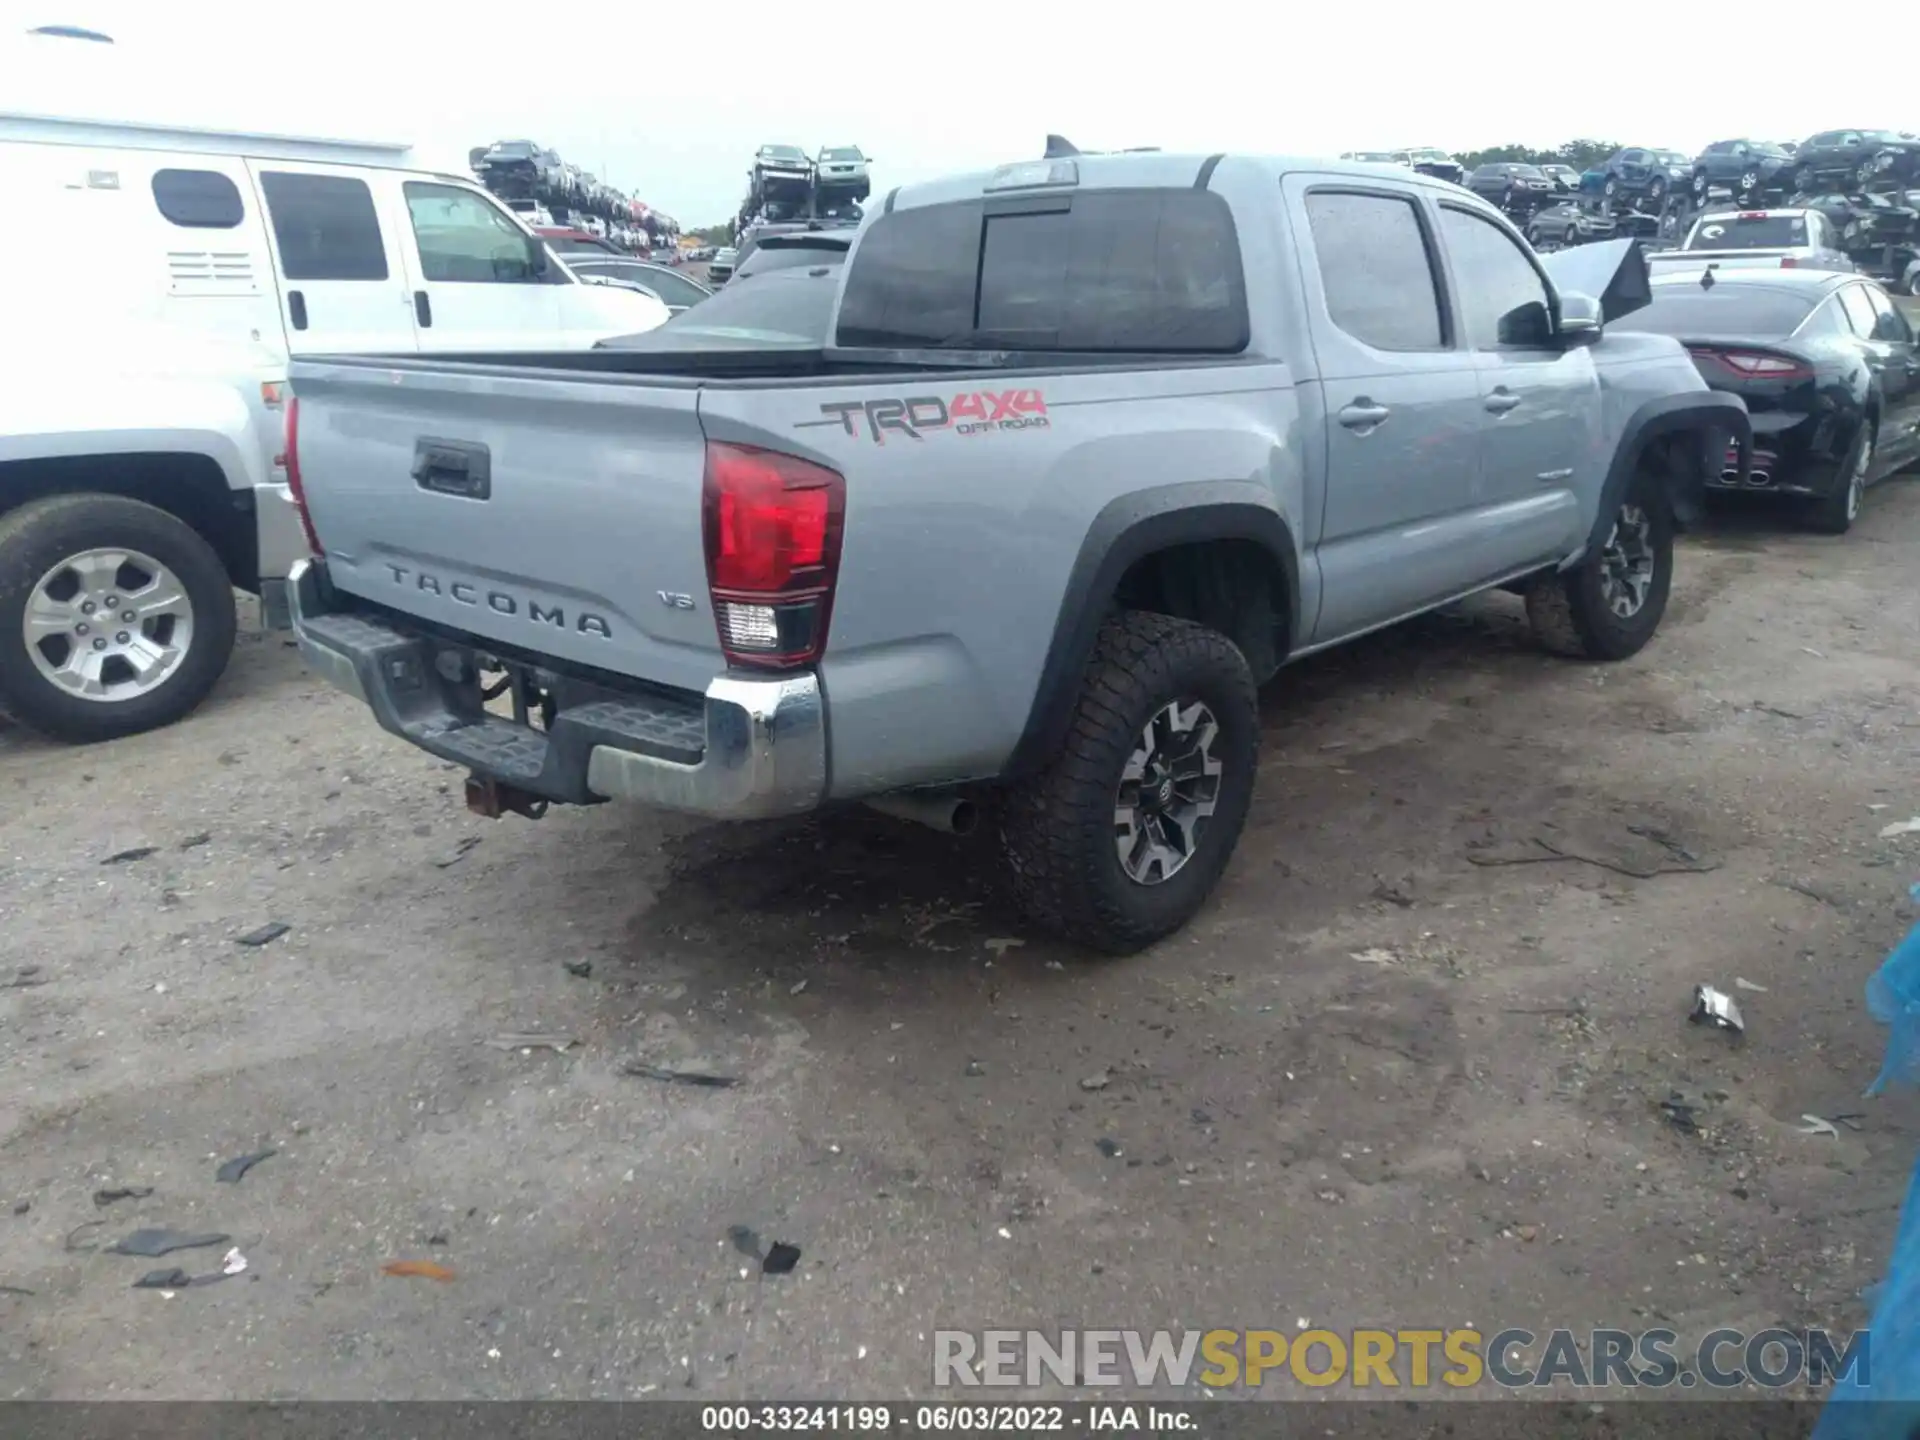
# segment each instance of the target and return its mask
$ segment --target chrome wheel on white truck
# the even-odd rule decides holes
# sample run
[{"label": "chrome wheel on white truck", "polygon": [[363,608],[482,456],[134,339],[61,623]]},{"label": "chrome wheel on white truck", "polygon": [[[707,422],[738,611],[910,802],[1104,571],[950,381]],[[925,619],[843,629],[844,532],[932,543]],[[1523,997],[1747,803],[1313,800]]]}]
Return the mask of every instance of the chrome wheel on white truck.
[{"label": "chrome wheel on white truck", "polygon": [[226,665],[237,622],[231,581],[212,546],[184,522],[161,510],[120,496],[92,493],[49,497],[0,516],[0,708],[21,723],[52,738],[85,741],[112,739],[174,722],[204,700]]}]

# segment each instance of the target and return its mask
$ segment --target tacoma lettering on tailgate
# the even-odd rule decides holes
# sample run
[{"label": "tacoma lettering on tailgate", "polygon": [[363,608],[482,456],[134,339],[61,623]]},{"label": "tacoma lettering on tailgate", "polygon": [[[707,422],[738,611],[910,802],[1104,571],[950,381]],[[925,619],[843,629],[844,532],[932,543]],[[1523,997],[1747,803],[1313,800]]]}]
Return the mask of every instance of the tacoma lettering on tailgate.
[{"label": "tacoma lettering on tailgate", "polygon": [[919,441],[928,433],[950,430],[963,436],[1046,427],[1050,424],[1042,391],[1035,389],[1018,389],[1001,392],[969,392],[949,397],[937,395],[828,402],[819,406],[824,419],[798,422],[795,429],[838,424],[849,435],[859,435],[863,429],[876,444],[884,444],[888,432]]},{"label": "tacoma lettering on tailgate", "polygon": [[487,608],[503,616],[522,617],[532,622],[611,639],[610,625],[603,616],[591,612],[576,612],[571,618],[560,605],[549,606],[502,590],[484,589],[472,582],[463,580],[445,581],[430,573],[389,563],[385,566],[395,584],[429,594],[445,596],[461,604]]}]

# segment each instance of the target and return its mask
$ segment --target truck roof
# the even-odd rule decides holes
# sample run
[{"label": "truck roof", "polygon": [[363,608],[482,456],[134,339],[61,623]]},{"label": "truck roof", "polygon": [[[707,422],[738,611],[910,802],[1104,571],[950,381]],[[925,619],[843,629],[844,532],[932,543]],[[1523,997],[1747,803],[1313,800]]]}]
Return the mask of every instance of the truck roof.
[{"label": "truck roof", "polygon": [[1014,160],[1003,166],[902,186],[889,194],[881,209],[909,208],[977,198],[988,193],[996,178],[1016,166],[1071,165],[1076,178],[1059,186],[1035,185],[1005,192],[1019,195],[1040,189],[1165,188],[1198,187],[1203,171],[1209,176],[1220,166],[1249,167],[1275,177],[1300,170],[1365,179],[1389,178],[1397,185],[1418,184],[1440,188],[1452,196],[1471,194],[1460,186],[1395,165],[1318,157],[1133,151],[1098,154],[1081,153],[1050,160],[1036,159]]}]

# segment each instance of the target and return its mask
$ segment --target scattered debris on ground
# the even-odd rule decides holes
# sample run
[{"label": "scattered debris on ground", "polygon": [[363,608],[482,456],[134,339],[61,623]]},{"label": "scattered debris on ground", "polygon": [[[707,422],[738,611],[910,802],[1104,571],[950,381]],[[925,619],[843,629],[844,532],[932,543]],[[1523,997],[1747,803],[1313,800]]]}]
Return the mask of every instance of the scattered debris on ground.
[{"label": "scattered debris on ground", "polygon": [[100,862],[104,866],[130,863],[144,859],[158,852],[159,847],[149,845],[130,848],[110,855]]},{"label": "scattered debris on ground", "polygon": [[291,926],[286,923],[276,921],[267,923],[251,931],[236,937],[235,943],[245,947],[256,948],[270,943],[274,940],[290,932]]},{"label": "scattered debris on ground", "polygon": [[460,839],[452,850],[433,862],[437,868],[446,869],[456,865],[481,844],[481,836],[467,836]]},{"label": "scattered debris on ground", "polygon": [[427,1260],[410,1259],[387,1262],[381,1268],[386,1275],[401,1278],[415,1278],[428,1279],[443,1283],[452,1282],[456,1277],[453,1270],[437,1262]]},{"label": "scattered debris on ground", "polygon": [[775,1242],[769,1249],[762,1263],[762,1272],[771,1275],[781,1275],[790,1273],[795,1269],[802,1254],[800,1247],[784,1242]]},{"label": "scattered debris on ground", "polygon": [[1082,1079],[1079,1083],[1081,1091],[1096,1092],[1105,1090],[1111,1082],[1110,1072],[1103,1070]]},{"label": "scattered debris on ground", "polygon": [[728,1076],[705,1072],[675,1070],[639,1061],[628,1061],[622,1067],[623,1073],[640,1078],[647,1078],[665,1083],[708,1088],[732,1088],[740,1083],[737,1077]]},{"label": "scattered debris on ground", "polygon": [[565,962],[564,968],[568,974],[576,978],[589,978],[593,970],[593,965],[591,961],[583,960]]},{"label": "scattered debris on ground", "polygon": [[1721,861],[1701,856],[1663,830],[1649,825],[1628,825],[1621,831],[1578,835],[1554,829],[1549,833],[1533,832],[1521,838],[1470,845],[1466,857],[1473,865],[1488,867],[1573,861],[1593,865],[1631,878],[1646,879],[1665,874],[1711,872],[1720,868]]},{"label": "scattered debris on ground", "polygon": [[1738,1005],[1730,996],[1710,986],[1702,984],[1695,986],[1692,1009],[1688,1018],[1692,1024],[1705,1024],[1739,1035],[1744,1035],[1744,1021]]},{"label": "scattered debris on ground", "polygon": [[275,1148],[269,1147],[258,1151],[233,1158],[220,1165],[215,1176],[217,1182],[237,1184],[251,1168],[280,1152]]},{"label": "scattered debris on ground", "polygon": [[150,1258],[157,1258],[178,1250],[204,1248],[228,1243],[232,1237],[224,1233],[188,1232],[162,1228],[144,1228],[135,1231],[107,1248],[109,1253]]},{"label": "scattered debris on ground", "polygon": [[486,1042],[495,1048],[507,1051],[529,1051],[543,1048],[561,1054],[580,1043],[574,1036],[536,1032],[506,1032],[493,1037]]},{"label": "scattered debris on ground", "polygon": [[155,1193],[154,1186],[120,1186],[95,1190],[92,1199],[96,1207],[103,1208],[123,1200],[136,1200],[148,1198]]}]

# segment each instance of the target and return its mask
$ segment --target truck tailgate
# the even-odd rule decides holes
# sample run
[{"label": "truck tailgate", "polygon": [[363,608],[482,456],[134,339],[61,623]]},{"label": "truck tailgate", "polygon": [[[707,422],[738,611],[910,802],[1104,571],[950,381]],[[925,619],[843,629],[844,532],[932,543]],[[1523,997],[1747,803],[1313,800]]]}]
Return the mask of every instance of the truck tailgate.
[{"label": "truck tailgate", "polygon": [[704,451],[695,387],[600,376],[531,378],[475,368],[448,370],[431,364],[296,360],[291,372],[298,405],[298,462],[307,503],[336,588],[461,632],[660,684],[700,691],[724,666],[710,614],[676,600],[706,593],[701,515]]}]

